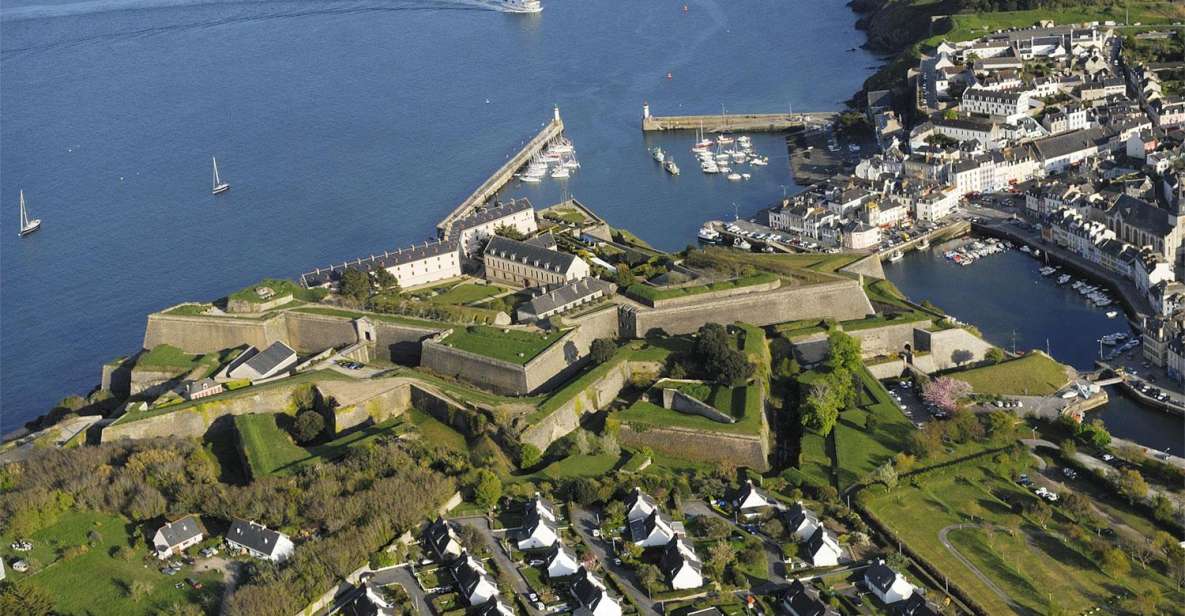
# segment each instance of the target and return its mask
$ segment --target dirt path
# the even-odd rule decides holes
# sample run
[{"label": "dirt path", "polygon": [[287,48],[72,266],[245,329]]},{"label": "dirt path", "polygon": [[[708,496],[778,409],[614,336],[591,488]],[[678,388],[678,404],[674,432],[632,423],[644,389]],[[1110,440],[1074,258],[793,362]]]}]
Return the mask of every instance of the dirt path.
[{"label": "dirt path", "polygon": [[938,537],[942,545],[990,590],[1016,612],[1022,614],[1028,614],[1028,611],[1016,602],[1002,589],[959,552],[949,541],[948,537],[949,531],[965,528],[979,528],[978,524],[965,523],[948,526],[939,531]]}]

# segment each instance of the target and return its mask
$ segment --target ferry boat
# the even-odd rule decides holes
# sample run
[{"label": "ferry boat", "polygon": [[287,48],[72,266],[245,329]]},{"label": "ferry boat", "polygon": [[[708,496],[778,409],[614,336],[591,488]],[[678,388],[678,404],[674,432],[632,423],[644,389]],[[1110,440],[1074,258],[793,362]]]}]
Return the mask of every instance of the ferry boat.
[{"label": "ferry boat", "polygon": [[722,237],[720,233],[710,227],[706,226],[699,229],[697,236],[702,241],[710,243],[716,243],[720,241]]},{"label": "ferry boat", "polygon": [[543,9],[540,0],[496,0],[497,5],[504,10],[508,12],[531,14],[540,13]]},{"label": "ferry boat", "polygon": [[21,222],[19,232],[19,237],[25,237],[39,230],[41,226],[41,219],[29,219],[27,212],[25,200],[23,194],[23,190],[21,190],[19,199],[20,205],[20,212]]}]

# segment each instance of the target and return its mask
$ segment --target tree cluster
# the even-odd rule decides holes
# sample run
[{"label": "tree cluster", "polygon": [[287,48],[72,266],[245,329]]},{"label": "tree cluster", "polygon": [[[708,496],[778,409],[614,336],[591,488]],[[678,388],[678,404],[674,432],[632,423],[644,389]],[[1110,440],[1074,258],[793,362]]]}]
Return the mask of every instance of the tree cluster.
[{"label": "tree cluster", "polygon": [[721,384],[730,386],[744,384],[753,374],[755,369],[742,352],[734,349],[729,345],[729,335],[725,327],[718,323],[708,323],[699,328],[695,352],[708,374]]},{"label": "tree cluster", "polygon": [[809,384],[800,391],[800,411],[802,424],[821,433],[825,436],[832,430],[841,410],[855,405],[858,401],[857,378],[858,371],[862,369],[860,345],[858,340],[838,330],[833,330],[828,337],[829,349],[822,376]]}]

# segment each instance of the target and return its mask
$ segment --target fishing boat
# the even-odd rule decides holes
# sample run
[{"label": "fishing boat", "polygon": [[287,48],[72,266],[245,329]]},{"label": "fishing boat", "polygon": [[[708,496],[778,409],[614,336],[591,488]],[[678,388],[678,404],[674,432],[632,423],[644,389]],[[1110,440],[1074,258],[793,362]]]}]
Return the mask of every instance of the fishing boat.
[{"label": "fishing boat", "polygon": [[903,258],[903,254],[899,249],[890,254],[889,259],[888,259],[890,263],[900,262]]},{"label": "fishing boat", "polygon": [[680,171],[678,167],[673,158],[669,158],[663,165],[665,170],[672,175],[679,175]]},{"label": "fishing boat", "polygon": [[19,237],[24,237],[33,233],[39,230],[41,226],[41,219],[29,219],[23,194],[23,190],[21,190],[19,199],[20,205],[20,211],[21,223],[19,233]]},{"label": "fishing boat", "polygon": [[213,179],[212,194],[216,195],[227,191],[230,187],[229,183],[221,179],[217,165],[216,158],[212,156],[213,170]]},{"label": "fishing boat", "polygon": [[660,147],[655,147],[650,149],[651,156],[656,162],[663,163],[665,160],[666,155]]},{"label": "fishing boat", "polygon": [[721,235],[718,231],[706,226],[700,229],[697,235],[699,239],[705,242],[714,243],[720,241]]}]

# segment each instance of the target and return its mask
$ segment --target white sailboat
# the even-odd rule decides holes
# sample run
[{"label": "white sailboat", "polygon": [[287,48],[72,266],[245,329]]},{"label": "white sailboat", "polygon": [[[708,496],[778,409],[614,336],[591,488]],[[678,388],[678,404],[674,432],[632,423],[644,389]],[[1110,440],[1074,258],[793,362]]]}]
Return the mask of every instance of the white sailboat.
[{"label": "white sailboat", "polygon": [[212,156],[213,168],[213,179],[212,194],[216,195],[227,191],[230,187],[229,183],[221,179],[219,173],[217,165],[216,158]]},{"label": "white sailboat", "polygon": [[20,193],[20,208],[21,224],[19,236],[23,237],[33,233],[41,228],[41,219],[29,219],[26,208],[23,190]]}]

